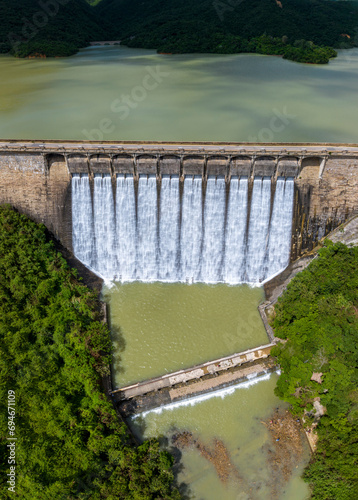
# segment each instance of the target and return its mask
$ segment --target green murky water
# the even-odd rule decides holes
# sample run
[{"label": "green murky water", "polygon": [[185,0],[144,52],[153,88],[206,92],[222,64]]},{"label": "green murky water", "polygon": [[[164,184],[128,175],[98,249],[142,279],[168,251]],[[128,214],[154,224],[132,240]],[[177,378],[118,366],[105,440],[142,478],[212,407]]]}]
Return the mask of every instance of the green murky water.
[{"label": "green murky water", "polygon": [[243,54],[235,55],[158,55],[153,51],[120,47],[91,47],[70,58],[46,60],[20,60],[0,55],[0,137],[11,139],[61,139],[189,141],[312,142],[355,142],[358,104],[357,82],[358,72],[358,49],[343,51],[327,65],[302,65],[271,56]]},{"label": "green murky water", "polygon": [[[267,336],[256,307],[263,297],[263,289],[244,286],[231,287],[226,285],[143,283],[137,282],[128,284],[116,284],[102,293],[110,305],[110,314],[115,351],[114,360],[115,385],[120,386],[182,368],[217,357],[267,343]],[[200,500],[306,500],[309,495],[307,486],[299,477],[309,458],[308,445],[303,440],[303,452],[287,482],[272,470],[272,443],[268,432],[262,421],[270,417],[276,407],[286,408],[273,393],[278,375],[272,374],[219,392],[206,394],[175,404],[171,409],[161,408],[133,419],[130,424],[140,439],[162,435],[170,448],[173,434],[188,430],[208,448],[212,450],[216,439],[221,440],[228,452],[233,466],[239,474],[239,479],[231,477],[226,484],[221,481],[213,464],[201,455],[195,447],[182,450],[178,478],[189,498]]]},{"label": "green murky water", "polygon": [[247,383],[240,386],[234,391],[230,389],[228,394],[221,392],[222,397],[218,396],[202,401],[198,397],[195,405],[178,407],[171,410],[162,409],[160,413],[152,412],[131,421],[132,428],[140,438],[162,435],[169,437],[169,450],[171,445],[170,436],[181,431],[189,431],[207,447],[212,450],[215,438],[221,440],[229,453],[231,462],[238,472],[241,479],[231,479],[225,484],[220,480],[213,464],[201,455],[197,448],[185,448],[182,452],[181,463],[183,467],[178,476],[179,483],[186,483],[189,487],[189,497],[198,500],[302,500],[309,498],[309,489],[300,477],[304,466],[309,462],[309,451],[306,439],[302,439],[303,450],[300,460],[293,463],[293,471],[288,481],[273,469],[273,444],[266,427],[262,422],[270,417],[274,408],[285,408],[284,404],[275,397],[273,392],[278,376],[273,373],[269,379],[258,381],[248,387]]},{"label": "green murky water", "polygon": [[115,285],[109,290],[105,290],[104,295],[110,306],[110,314],[115,351],[114,362],[116,386],[121,386],[180,369],[190,367],[198,363],[210,360],[261,345],[269,343],[257,306],[263,298],[262,288],[251,288],[247,286],[233,287],[223,285],[148,283],[135,282]]}]

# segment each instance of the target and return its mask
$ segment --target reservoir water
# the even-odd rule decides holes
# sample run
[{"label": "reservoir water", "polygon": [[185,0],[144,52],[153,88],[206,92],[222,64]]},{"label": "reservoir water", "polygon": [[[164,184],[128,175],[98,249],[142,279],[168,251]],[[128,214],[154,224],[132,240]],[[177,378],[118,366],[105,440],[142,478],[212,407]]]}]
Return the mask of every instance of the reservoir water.
[{"label": "reservoir water", "polygon": [[356,127],[358,104],[356,85],[358,74],[358,49],[343,51],[327,65],[302,65],[272,56],[243,54],[233,55],[159,55],[153,51],[120,47],[93,47],[82,50],[70,59],[20,60],[6,56],[0,56],[0,137],[4,139],[63,139],[183,141],[340,142],[356,142]]}]

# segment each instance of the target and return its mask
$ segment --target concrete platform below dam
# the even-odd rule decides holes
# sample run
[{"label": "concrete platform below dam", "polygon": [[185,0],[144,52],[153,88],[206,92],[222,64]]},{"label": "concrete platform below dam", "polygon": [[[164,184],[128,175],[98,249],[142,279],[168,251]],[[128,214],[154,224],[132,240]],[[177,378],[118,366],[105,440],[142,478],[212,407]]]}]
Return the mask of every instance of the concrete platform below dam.
[{"label": "concrete platform below dam", "polygon": [[168,405],[174,404],[203,395],[210,396],[210,394],[235,386],[242,383],[251,382],[276,370],[277,366],[271,357],[267,357],[245,363],[244,365],[233,367],[219,373],[211,374],[207,374],[199,379],[181,383],[171,387],[165,387],[143,395],[138,395],[128,400],[121,400],[112,393],[115,406],[123,418],[127,418],[151,410]]},{"label": "concrete platform below dam", "polygon": [[188,397],[216,390],[265,373],[276,366],[274,362],[269,356],[272,348],[275,344],[268,344],[194,366],[185,370],[181,370],[114,390],[111,393],[114,401],[117,405],[123,416],[139,412]]}]

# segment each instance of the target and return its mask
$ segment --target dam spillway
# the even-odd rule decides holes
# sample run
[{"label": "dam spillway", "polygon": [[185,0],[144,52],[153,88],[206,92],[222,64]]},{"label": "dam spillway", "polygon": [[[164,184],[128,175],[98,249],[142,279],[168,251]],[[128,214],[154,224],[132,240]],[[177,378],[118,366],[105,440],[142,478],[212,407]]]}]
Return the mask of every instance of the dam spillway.
[{"label": "dam spillway", "polygon": [[[71,141],[0,141],[0,203],[8,203],[37,222],[45,224],[49,230],[69,251],[74,252],[74,225],[81,224],[82,234],[77,233],[77,239],[87,241],[90,234],[91,245],[87,245],[87,251],[93,255],[98,241],[93,238],[94,182],[95,174],[109,174],[112,178],[112,194],[116,226],[117,245],[121,245],[121,251],[115,258],[120,261],[123,276],[133,269],[132,259],[136,259],[137,226],[128,222],[134,217],[137,225],[138,180],[141,175],[156,175],[159,184],[164,185],[166,175],[171,175],[171,189],[175,189],[172,176],[179,178],[180,232],[171,226],[171,230],[179,239],[179,243],[171,237],[172,247],[162,248],[164,224],[157,224],[157,243],[161,257],[161,279],[165,280],[171,270],[171,261],[176,258],[175,248],[181,249],[181,237],[183,230],[183,181],[193,175],[202,177],[205,191],[207,177],[225,177],[226,186],[225,239],[225,260],[222,266],[223,280],[227,282],[236,281],[235,269],[241,268],[237,259],[247,258],[247,249],[240,251],[240,245],[247,246],[249,221],[239,223],[242,233],[236,227],[230,228],[229,223],[236,205],[243,207],[237,218],[250,215],[254,179],[268,177],[272,180],[270,223],[272,228],[278,220],[273,202],[276,180],[281,177],[294,179],[294,202],[291,241],[287,241],[291,248],[290,260],[294,260],[313,248],[322,237],[358,213],[358,144],[293,144],[210,143],[81,142]],[[115,214],[118,210],[117,175],[125,174],[121,189],[135,197],[134,213],[127,213],[127,218],[118,219]],[[77,186],[83,199],[76,221],[72,220],[72,178],[78,174],[88,177],[88,185]],[[160,211],[166,202],[160,203],[160,196],[168,191],[158,190],[157,217],[163,221],[163,215],[170,221],[175,216]],[[228,190],[228,183],[235,184],[235,177],[240,179],[241,191]],[[269,262],[274,252],[272,237],[269,248],[265,247],[266,258]],[[248,196],[244,191],[241,179],[248,178]],[[111,251],[110,239],[100,251]],[[128,232],[128,238],[117,239],[121,231]],[[134,192],[127,180],[133,176]],[[230,200],[234,192],[241,201]],[[201,200],[205,203],[205,192]],[[228,250],[231,245],[235,252]],[[234,266],[230,258],[237,262]]]},{"label": "dam spillway", "polygon": [[164,175],[159,179],[154,175],[139,175],[137,179],[127,174],[118,174],[115,179],[110,174],[95,174],[92,184],[87,174],[72,174],[72,239],[75,256],[106,279],[127,282],[134,281],[195,282],[236,284],[243,283],[259,283],[275,275],[286,267],[290,258],[294,189],[294,178],[278,177],[275,182],[269,177],[256,176],[251,183],[247,177],[232,176],[229,182],[222,176],[210,176],[206,179],[196,175],[186,176],[182,179],[175,175]]}]

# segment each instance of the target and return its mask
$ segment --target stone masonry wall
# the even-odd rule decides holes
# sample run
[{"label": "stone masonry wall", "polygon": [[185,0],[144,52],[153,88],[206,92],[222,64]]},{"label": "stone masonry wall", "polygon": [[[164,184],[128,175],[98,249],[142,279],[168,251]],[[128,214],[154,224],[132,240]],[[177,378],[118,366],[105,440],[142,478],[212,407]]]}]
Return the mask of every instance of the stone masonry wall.
[{"label": "stone masonry wall", "polygon": [[339,157],[329,156],[325,162],[318,158],[308,158],[303,160],[301,170],[295,182],[295,198],[292,255],[293,260],[299,256],[303,250],[311,250],[316,242],[350,217],[358,213],[358,157]]},{"label": "stone masonry wall", "polygon": [[45,224],[55,237],[61,241],[64,246],[70,250],[72,249],[71,223],[71,200],[70,177],[64,158],[60,155],[52,155],[47,158],[40,153],[18,153],[14,154],[0,153],[0,204],[8,203],[37,222]]}]

